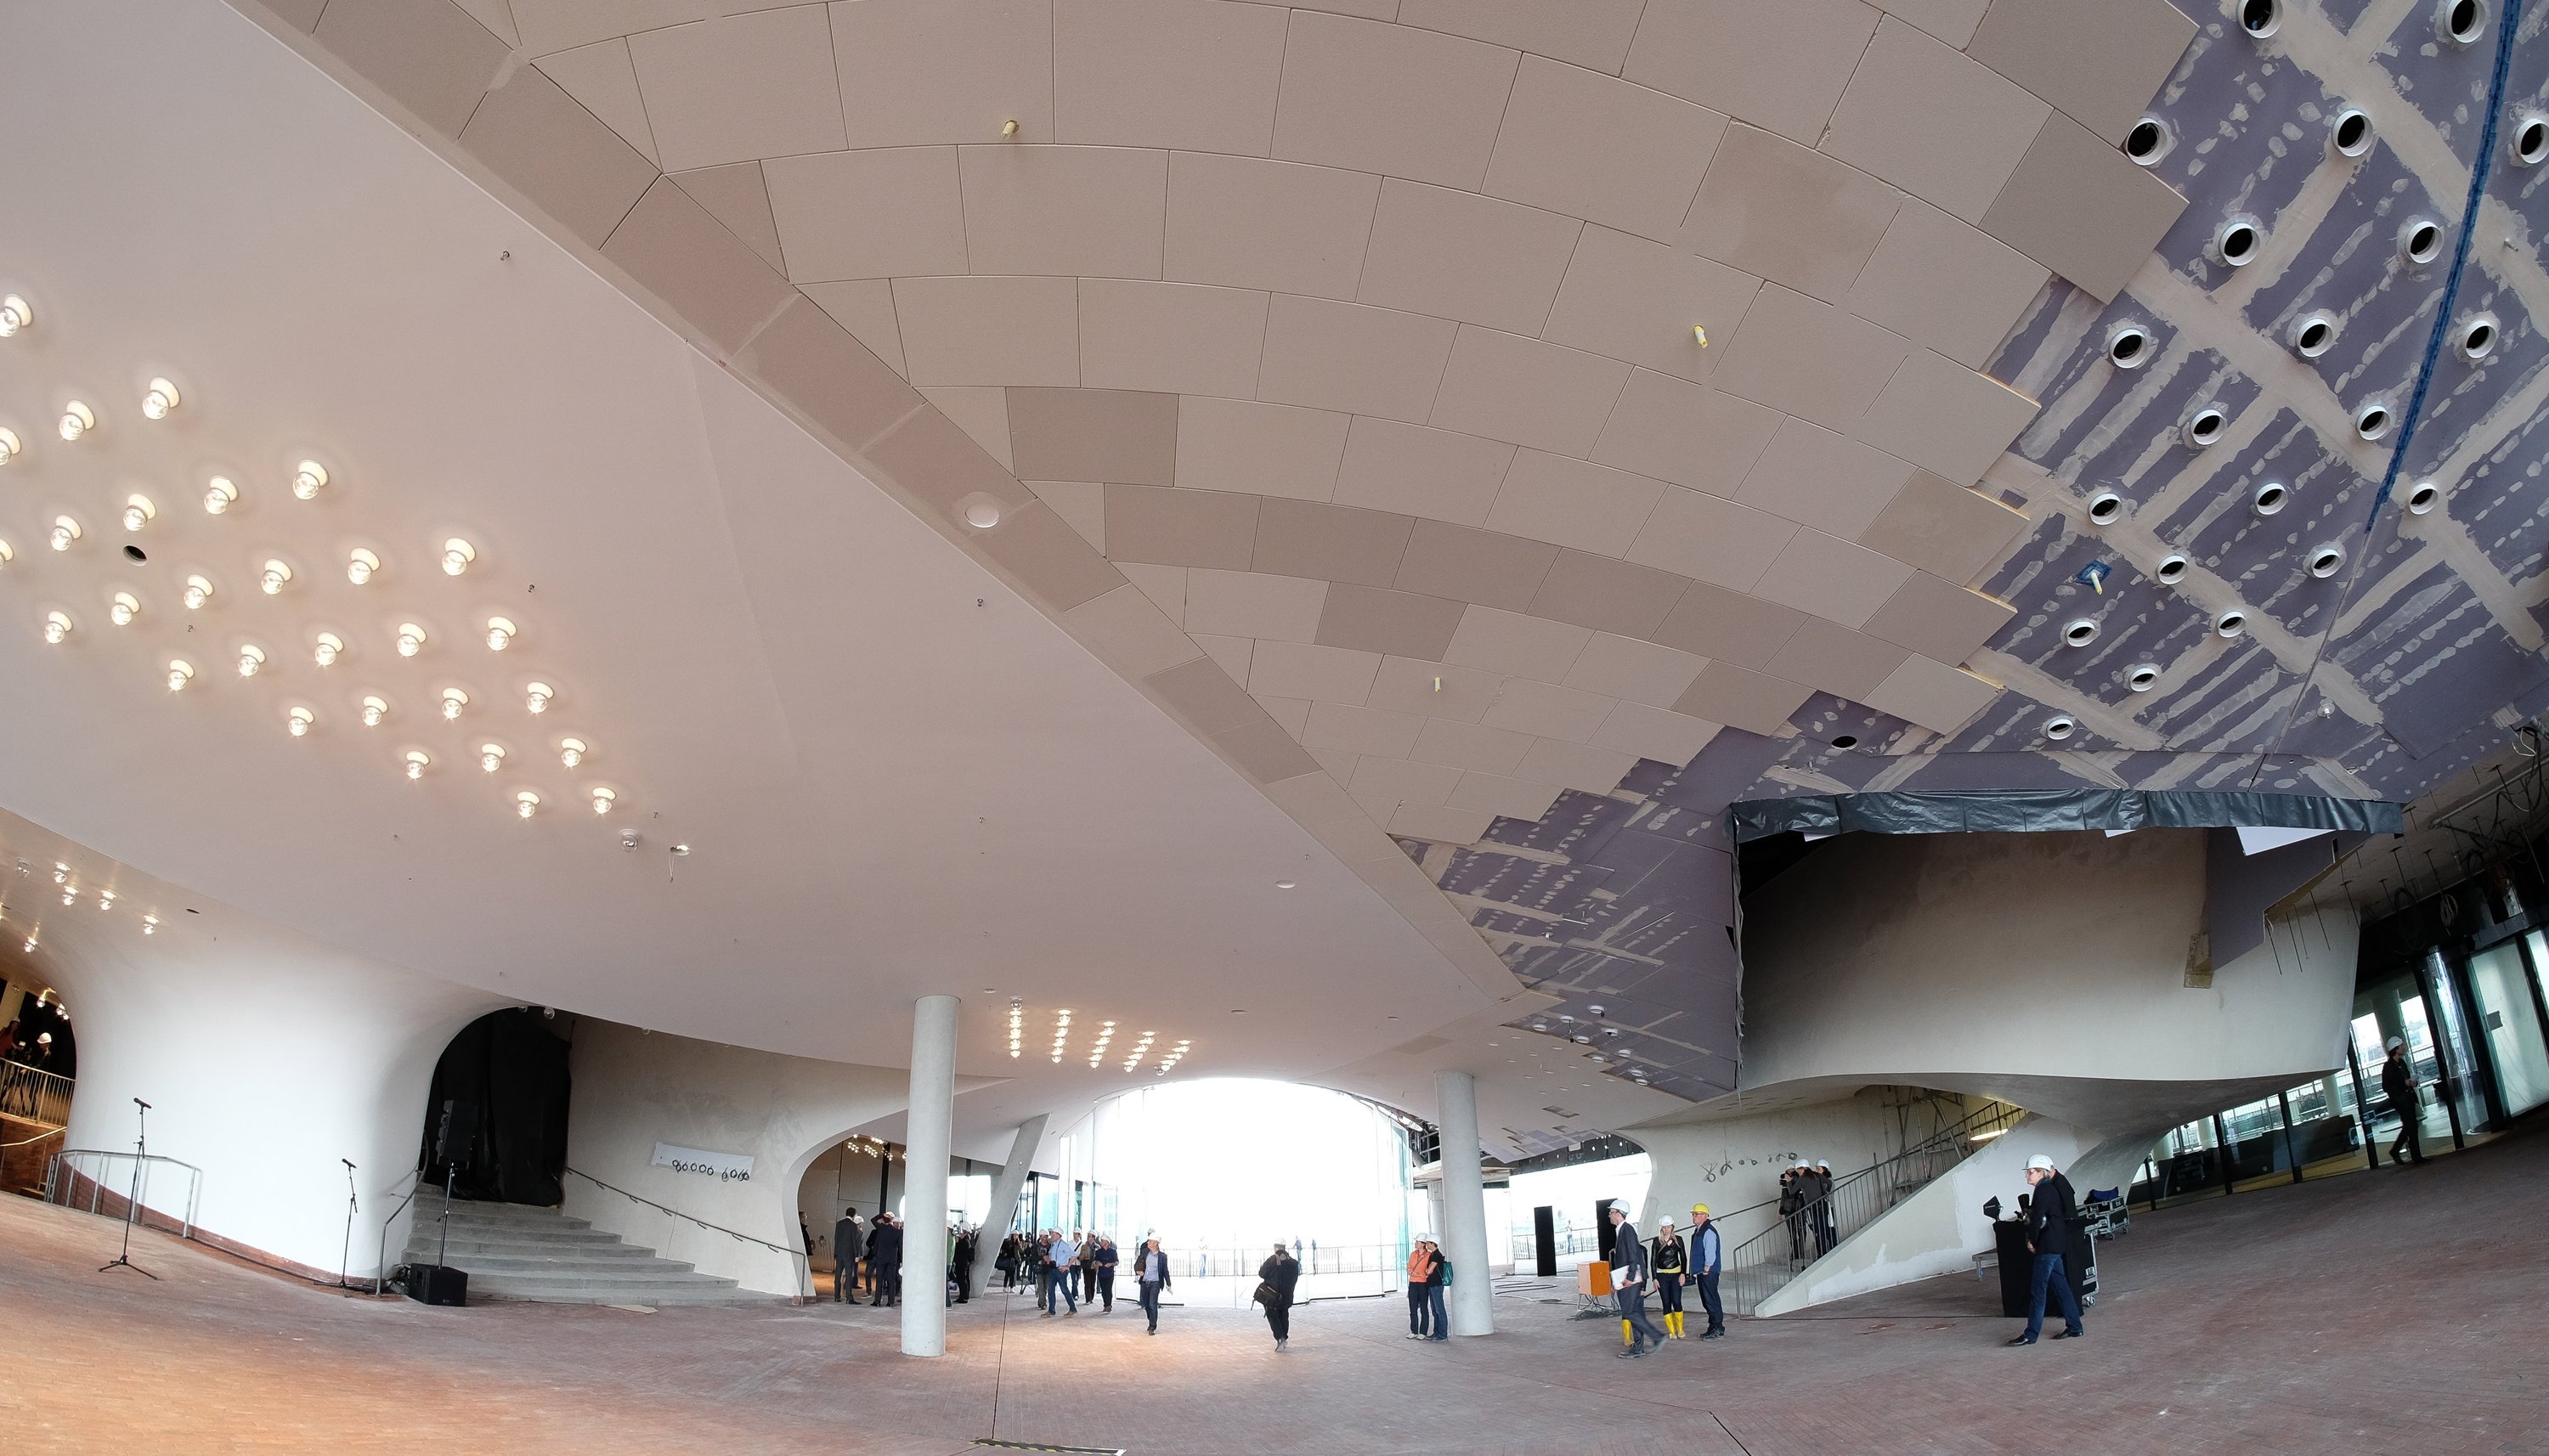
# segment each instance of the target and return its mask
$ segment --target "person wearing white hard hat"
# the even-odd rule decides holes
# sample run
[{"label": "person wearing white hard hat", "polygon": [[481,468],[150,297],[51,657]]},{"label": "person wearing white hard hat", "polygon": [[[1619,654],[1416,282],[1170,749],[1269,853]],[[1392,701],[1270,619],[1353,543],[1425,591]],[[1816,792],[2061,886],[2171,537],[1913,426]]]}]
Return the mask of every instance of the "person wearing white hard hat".
[{"label": "person wearing white hard hat", "polygon": [[2048,1155],[2036,1154],[2029,1159],[2025,1176],[2034,1191],[2028,1210],[2029,1243],[2032,1256],[2029,1320],[2025,1332],[2007,1342],[2014,1347],[2037,1343],[2046,1311],[2048,1286],[2057,1291],[2066,1325],[2054,1338],[2078,1338],[2084,1334],[2080,1307],[2070,1282],[2065,1251],[2070,1247],[2078,1217],[2075,1193]]},{"label": "person wearing white hard hat", "polygon": [[1806,1237],[1806,1189],[1810,1182],[1806,1165],[1800,1160],[1783,1170],[1780,1175],[1777,1211],[1787,1229],[1791,1264],[1803,1263]]},{"label": "person wearing white hard hat", "polygon": [[2418,1125],[2420,1117],[2417,1083],[2404,1038],[2395,1035],[2387,1041],[2388,1056],[2382,1068],[2381,1080],[2392,1110],[2400,1118],[2400,1134],[2389,1152],[2394,1165],[2409,1159],[2418,1166],[2424,1161],[2421,1151]]}]

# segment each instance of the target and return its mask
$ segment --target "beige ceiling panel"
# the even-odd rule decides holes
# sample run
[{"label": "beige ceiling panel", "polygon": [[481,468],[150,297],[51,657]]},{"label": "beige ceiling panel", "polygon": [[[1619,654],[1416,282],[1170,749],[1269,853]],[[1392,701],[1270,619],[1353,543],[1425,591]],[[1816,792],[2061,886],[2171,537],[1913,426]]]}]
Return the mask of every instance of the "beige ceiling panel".
[{"label": "beige ceiling panel", "polygon": [[525,52],[546,57],[549,52],[616,37],[711,18],[727,8],[716,0],[507,0],[518,29],[519,45]]},{"label": "beige ceiling panel", "polygon": [[653,181],[658,171],[648,159],[536,67],[518,67],[504,86],[487,93],[459,136],[464,146],[483,163],[587,244],[600,245]]},{"label": "beige ceiling panel", "polygon": [[2050,118],[1978,226],[2105,302],[2121,292],[2186,207],[2186,200],[2157,177],[2065,116]]},{"label": "beige ceiling panel", "polygon": [[1756,595],[1852,627],[1860,626],[1910,577],[1911,568],[1840,538],[1810,529],[1800,531],[1779,553],[1751,590]]},{"label": "beige ceiling panel", "polygon": [[1058,277],[953,277],[894,279],[893,292],[910,379],[919,386],[1075,386],[1079,383],[1076,281]]},{"label": "beige ceiling panel", "polygon": [[2048,279],[2047,269],[2018,250],[1917,199],[1907,199],[1851,288],[1846,306],[1853,314],[1970,367],[1982,368]]},{"label": "beige ceiling panel", "polygon": [[1334,753],[1404,758],[1411,750],[1426,721],[1423,716],[1385,711],[1333,701],[1313,701],[1302,741],[1313,750]]},{"label": "beige ceiling panel", "polygon": [[1697,675],[1694,682],[1673,706],[1682,713],[1767,736],[1781,732],[1790,716],[1812,695],[1812,688],[1727,663],[1711,662]]},{"label": "beige ceiling panel", "polygon": [[1184,147],[1201,151],[1266,155],[1271,149],[1287,16],[1275,6],[1196,3],[1192,0],[1059,0],[1054,11],[1055,140],[1126,146]]},{"label": "beige ceiling panel", "polygon": [[1654,640],[1703,657],[1755,669],[1767,669],[1775,656],[1808,619],[1803,612],[1705,583],[1692,583],[1652,636]]},{"label": "beige ceiling panel", "polygon": [[832,66],[831,36],[823,5],[803,5],[720,18],[631,36],[628,45],[662,164],[671,172],[777,155],[842,149],[847,143],[842,124],[841,91]]},{"label": "beige ceiling panel", "polygon": [[1909,650],[1818,618],[1808,618],[1789,638],[1767,665],[1768,674],[1862,703],[1910,655]]},{"label": "beige ceiling panel", "polygon": [[1492,704],[1504,679],[1499,674],[1427,660],[1390,656],[1382,661],[1367,700],[1371,707],[1476,724]]},{"label": "beige ceiling panel", "polygon": [[1899,20],[1881,22],[1832,118],[1820,148],[1890,182],[1966,221],[1979,224],[2051,111],[2046,104],[1986,66]]},{"label": "beige ceiling panel", "polygon": [[1291,9],[1313,11],[1384,21],[1395,19],[1401,0],[1292,0]]},{"label": "beige ceiling panel", "polygon": [[770,158],[764,165],[772,209],[792,279],[802,282],[966,273],[968,266],[956,147],[937,146],[826,152]]},{"label": "beige ceiling panel", "polygon": [[1423,424],[1437,398],[1458,325],[1448,320],[1321,299],[1276,294],[1271,301],[1264,357],[1261,364],[1259,399]]},{"label": "beige ceiling panel", "polygon": [[543,56],[535,63],[545,74],[649,160],[656,161],[657,153],[625,39],[615,38]]},{"label": "beige ceiling panel", "polygon": [[1869,525],[1906,485],[1916,469],[1907,462],[1824,427],[1788,416],[1734,498],[1740,502],[1836,535],[1854,538]]},{"label": "beige ceiling panel", "polygon": [[1252,570],[1278,575],[1320,579],[1385,589],[1394,581],[1414,519],[1407,516],[1314,502],[1269,498],[1260,509]]},{"label": "beige ceiling panel", "polygon": [[[1025,481],[1021,483],[1095,549],[1103,554],[1106,550],[1104,531],[1104,486],[1097,483]],[[1117,567],[1129,576],[1142,571],[1176,571],[1181,573],[1186,569],[1158,567],[1148,564],[1119,562]]]},{"label": "beige ceiling panel", "polygon": [[1874,0],[1879,9],[1920,29],[1949,46],[1961,48],[1969,42],[1992,0]]},{"label": "beige ceiling panel", "polygon": [[2113,145],[2121,144],[2150,99],[2168,79],[2199,27],[2168,0],[1997,0],[1965,47],[1966,52],[2058,108]]},{"label": "beige ceiling panel", "polygon": [[1649,0],[1623,72],[1629,80],[1677,95],[1810,145],[1819,137],[1877,24],[1878,11],[1855,0]]},{"label": "beige ceiling panel", "polygon": [[1536,821],[1548,812],[1563,786],[1478,772],[1465,772],[1447,804],[1449,808],[1481,810],[1497,816]]},{"label": "beige ceiling panel", "polygon": [[1728,123],[1725,115],[1647,87],[1534,55],[1523,58],[1507,102],[1484,185],[1487,193],[1661,241],[1673,240]]},{"label": "beige ceiling panel", "polygon": [[1482,839],[1491,826],[1494,816],[1488,812],[1421,804],[1401,804],[1390,816],[1387,827],[1389,833],[1421,840],[1458,845],[1473,844]]},{"label": "beige ceiling panel", "polygon": [[1197,657],[1200,649],[1137,589],[1128,585],[1105,592],[1064,612],[1064,625],[1118,671],[1140,679]]},{"label": "beige ceiling panel", "polygon": [[1254,645],[1250,639],[1193,634],[1196,642],[1216,664],[1236,680],[1244,681],[1248,672]]},{"label": "beige ceiling panel", "polygon": [[782,278],[668,178],[658,178],[602,245],[601,253],[720,350],[735,351],[798,294]]},{"label": "beige ceiling panel", "polygon": [[[1182,487],[1326,501],[1336,495],[1340,461],[1346,452],[1350,415],[1241,400],[1188,395],[1180,400],[1177,470]],[[1098,281],[1085,280],[1084,293]]]},{"label": "beige ceiling panel", "polygon": [[1622,636],[1643,637],[1657,629],[1688,584],[1675,574],[1607,557],[1570,550],[1560,552],[1533,600],[1532,614]]},{"label": "beige ceiling panel", "polygon": [[1287,735],[1296,741],[1305,728],[1310,703],[1305,699],[1260,696],[1258,700],[1272,718],[1282,727]]},{"label": "beige ceiling panel", "polygon": [[455,0],[461,7],[510,46],[519,47],[520,43],[519,34],[514,25],[507,0]]},{"label": "beige ceiling panel", "polygon": [[1535,742],[1516,770],[1518,777],[1551,782],[1589,793],[1609,794],[1636,765],[1636,755],[1544,738]]},{"label": "beige ceiling panel", "polygon": [[1318,772],[1318,762],[1296,743],[1286,725],[1274,721],[1263,721],[1217,732],[1210,738],[1246,774],[1261,784],[1282,781]]},{"label": "beige ceiling panel", "polygon": [[[1253,653],[1249,685],[1252,692],[1307,698],[1313,701],[1359,705],[1366,700],[1381,662],[1381,654],[1287,642],[1260,641]],[[1360,747],[1354,752],[1374,752]]]},{"label": "beige ceiling panel", "polygon": [[1316,640],[1322,645],[1430,661],[1441,660],[1459,623],[1464,603],[1439,598],[1340,582],[1329,585]]},{"label": "beige ceiling panel", "polygon": [[1772,560],[1801,528],[1781,518],[1705,493],[1669,488],[1659,500],[1626,555],[1628,560],[1740,592],[1750,592]]},{"label": "beige ceiling panel", "polygon": [[923,405],[922,398],[886,364],[810,300],[801,299],[789,306],[731,361],[737,371],[759,380],[844,448],[855,453]]},{"label": "beige ceiling panel", "polygon": [[1199,730],[1208,733],[1237,727],[1266,717],[1263,708],[1238,683],[1210,660],[1199,658],[1152,675],[1144,681],[1166,704]]},{"label": "beige ceiling panel", "polygon": [[1950,734],[1991,703],[2000,687],[1967,672],[1917,656],[1908,658],[1879,687],[1862,700],[1868,705],[1941,734]]},{"label": "beige ceiling panel", "polygon": [[[1172,621],[1183,626],[1185,614],[1185,598],[1189,568],[1124,562],[1116,568],[1136,587]],[[1100,512],[1102,516],[1102,486],[1090,488],[1099,493]],[[1024,482],[1030,490],[1035,490],[1038,483]]]},{"label": "beige ceiling panel", "polygon": [[1058,274],[1156,279],[1161,278],[1168,153],[1130,148],[988,144],[958,148],[969,259],[974,272],[990,274]]},{"label": "beige ceiling panel", "polygon": [[1481,718],[1481,726],[1573,743],[1586,743],[1598,732],[1618,699],[1531,679],[1513,678],[1505,682],[1496,700]]},{"label": "beige ceiling panel", "polygon": [[1013,474],[1015,467],[1008,422],[1006,388],[993,386],[926,386],[918,390]]},{"label": "beige ceiling panel", "polygon": [[1786,415],[1744,399],[1641,368],[1633,373],[1605,424],[1591,457],[1597,462],[1722,497],[1733,497]]},{"label": "beige ceiling panel", "polygon": [[420,5],[402,0],[340,0],[321,14],[314,34],[319,43],[436,132],[456,137],[504,66],[509,48],[503,41],[455,5]]},{"label": "beige ceiling panel", "polygon": [[1046,480],[1079,480],[1142,486],[1175,485],[1179,406],[1176,395],[1116,390],[1012,387],[1009,392],[1007,411],[1015,469],[1023,476]]},{"label": "beige ceiling panel", "polygon": [[1524,334],[1540,332],[1582,225],[1575,219],[1472,193],[1390,178],[1383,182],[1357,297],[1362,303],[1465,321]]},{"label": "beige ceiling panel", "polygon": [[1337,502],[1475,526],[1484,522],[1516,449],[1512,445],[1471,435],[1367,416],[1354,418],[1336,479]]},{"label": "beige ceiling panel", "polygon": [[1087,386],[1254,399],[1268,303],[1265,293],[1173,283],[1086,278],[1080,281],[1082,380]]},{"label": "beige ceiling panel", "polygon": [[1874,401],[1913,347],[1907,341],[1841,310],[1777,285],[1765,285],[1747,316],[1747,324],[1712,377],[1713,387],[1839,430],[1847,430]]},{"label": "beige ceiling panel", "polygon": [[1628,53],[1645,0],[1399,0],[1396,18],[1401,25],[1451,33],[1616,74]]},{"label": "beige ceiling panel", "polygon": [[1859,439],[1961,485],[1974,485],[2033,416],[2037,404],[2001,383],[1932,351],[1918,349],[1908,356],[1851,432]]},{"label": "beige ceiling panel", "polygon": [[1446,801],[1460,782],[1463,769],[1436,763],[1367,756],[1360,761],[1348,789],[1358,796],[1389,800],[1401,803],[1440,804]]},{"label": "beige ceiling panel", "polygon": [[849,0],[831,5],[831,47],[836,52],[850,146],[871,147],[998,140],[1008,120],[1019,122],[1019,143],[1053,141],[1054,18],[1051,0]]},{"label": "beige ceiling panel", "polygon": [[1393,585],[1399,590],[1518,611],[1525,609],[1559,550],[1554,544],[1418,517],[1410,533]]},{"label": "beige ceiling panel", "polygon": [[1681,229],[1680,244],[1699,254],[1831,303],[1843,303],[1904,199],[1894,187],[1842,162],[1761,130],[1740,126],[1730,129]]},{"label": "beige ceiling panel", "polygon": [[953,520],[957,501],[974,495],[989,496],[1005,510],[1023,509],[1037,498],[940,411],[924,410],[915,411],[867,446],[864,452],[873,465],[905,491]]},{"label": "beige ceiling panel", "polygon": [[[802,285],[801,290],[897,372],[908,376],[890,279],[876,279]],[[1005,422],[997,432],[1005,447]],[[998,390],[986,390],[997,397]]]},{"label": "beige ceiling panel", "polygon": [[1473,605],[1467,609],[1445,657],[1448,662],[1554,684],[1563,677],[1591,637],[1591,630],[1517,612]]},{"label": "beige ceiling panel", "polygon": [[1535,450],[1520,451],[1508,473],[1486,523],[1492,530],[1613,557],[1625,554],[1652,512],[1659,497],[1672,488],[1653,480],[1588,462]]},{"label": "beige ceiling panel", "polygon": [[1719,724],[1644,704],[1626,701],[1617,704],[1590,746],[1634,754],[1641,758],[1684,768],[1718,734]]},{"label": "beige ceiling panel", "polygon": [[1442,718],[1429,718],[1409,756],[1419,762],[1492,774],[1510,774],[1532,743],[1531,735]]},{"label": "beige ceiling panel", "polygon": [[1518,52],[1439,33],[1297,12],[1289,26],[1274,138],[1275,156],[1476,190],[1483,180],[1502,109],[1519,59]]},{"label": "beige ceiling panel", "polygon": [[1590,452],[1630,371],[1625,363],[1508,333],[1464,324],[1461,326],[1443,374],[1440,393],[1426,423],[1578,457]]},{"label": "beige ceiling panel", "polygon": [[[1705,380],[1735,336],[1759,288],[1758,278],[1673,247],[1598,227],[1587,227],[1577,243],[1541,336],[1550,341],[1602,354],[1688,380]],[[1709,344],[1702,346],[1693,328],[1705,328]]]},{"label": "beige ceiling panel", "polygon": [[1244,572],[1192,569],[1187,574],[1184,625],[1189,632],[1304,643],[1315,641],[1330,584],[1320,581]]},{"label": "beige ceiling panel", "polygon": [[1254,158],[1177,151],[1171,157],[1164,273],[1168,279],[1338,299],[1355,297],[1382,179],[1371,174]]},{"label": "beige ceiling panel", "polygon": [[1108,484],[1104,490],[1106,543],[1111,559],[1246,572],[1251,555],[1260,500],[1244,495]]},{"label": "beige ceiling panel", "polygon": [[1857,539],[1861,545],[1954,582],[1967,582],[1984,569],[2025,527],[2028,516],[1979,492],[1962,488],[1922,471]]},{"label": "beige ceiling panel", "polygon": [[1709,660],[1643,640],[1597,632],[1566,676],[1561,685],[1583,691],[1664,707],[1674,707]]},{"label": "beige ceiling panel", "polygon": [[977,534],[983,550],[1013,575],[1026,592],[1049,610],[1065,613],[1102,596],[1121,594],[1119,606],[1099,612],[1098,623],[1078,634],[1111,662],[1137,673],[1160,670],[1200,654],[1100,553],[1049,507],[1039,502],[1005,513],[995,528]]},{"label": "beige ceiling panel", "polygon": [[[746,161],[675,174],[674,180],[712,216],[751,246],[774,270],[786,271],[762,165],[760,161]],[[486,116],[489,108],[482,105],[479,116]]]},{"label": "beige ceiling panel", "polygon": [[2012,605],[1930,574],[1916,572],[1864,624],[1867,633],[1946,664],[1962,663],[2016,615]]}]

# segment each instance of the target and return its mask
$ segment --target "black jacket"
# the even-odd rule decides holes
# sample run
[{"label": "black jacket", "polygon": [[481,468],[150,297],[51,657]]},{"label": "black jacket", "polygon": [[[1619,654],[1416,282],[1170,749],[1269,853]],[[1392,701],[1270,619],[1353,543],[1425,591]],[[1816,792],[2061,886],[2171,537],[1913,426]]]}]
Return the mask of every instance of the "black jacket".
[{"label": "black jacket", "polygon": [[833,1251],[837,1262],[854,1262],[861,1257],[865,1245],[861,1223],[853,1219],[845,1218],[836,1222],[833,1233]]},{"label": "black jacket", "polygon": [[2405,1053],[2386,1058],[2381,1075],[2382,1085],[2395,1113],[2404,1119],[2417,1116],[2416,1080]]},{"label": "black jacket", "polygon": [[1616,1227],[1612,1279],[1615,1287],[1643,1282],[1649,1275],[1646,1248],[1632,1223],[1624,1221]]},{"label": "black jacket", "polygon": [[1300,1270],[1299,1262],[1285,1251],[1270,1255],[1261,1265],[1260,1271],[1261,1280],[1273,1288],[1274,1297],[1272,1303],[1277,1307],[1289,1307],[1294,1301],[1294,1291]]},{"label": "black jacket", "polygon": [[868,1237],[867,1256],[871,1262],[890,1269],[898,1266],[902,1251],[902,1230],[893,1225],[874,1228]]},{"label": "black jacket", "polygon": [[2028,1214],[2030,1249],[2039,1254],[2068,1254],[2078,1218],[2076,1196],[2066,1177],[2058,1172],[2034,1186]]},{"label": "black jacket", "polygon": [[[1147,1249],[1137,1249],[1131,1257],[1137,1283],[1147,1281],[1149,1252]],[[1158,1283],[1164,1291],[1173,1287],[1170,1268],[1171,1260],[1164,1249],[1159,1251],[1161,1258]]]}]

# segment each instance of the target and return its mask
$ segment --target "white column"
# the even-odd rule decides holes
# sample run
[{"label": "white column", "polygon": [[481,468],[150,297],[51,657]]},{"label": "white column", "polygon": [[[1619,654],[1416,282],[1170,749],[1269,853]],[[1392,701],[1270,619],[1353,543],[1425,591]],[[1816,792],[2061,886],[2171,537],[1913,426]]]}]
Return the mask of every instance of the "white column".
[{"label": "white column", "polygon": [[1440,1069],[1435,1075],[1439,1112],[1443,1212],[1443,1241],[1455,1275],[1447,1304],[1453,1331],[1463,1336],[1493,1333],[1492,1279],[1489,1269],[1474,1082],[1469,1072]]},{"label": "white column", "polygon": [[916,1002],[910,1072],[910,1096],[905,1142],[904,1231],[902,1258],[901,1349],[906,1355],[937,1356],[945,1353],[948,1179],[952,1153],[953,1089],[958,997],[932,994]]},{"label": "white column", "polygon": [[994,1179],[990,1207],[978,1236],[972,1284],[977,1293],[988,1291],[1001,1241],[1011,1229],[1011,1223],[1034,1153],[1042,1138],[1049,1120],[1048,1114],[1038,1114],[1019,1127],[1007,1161]]}]

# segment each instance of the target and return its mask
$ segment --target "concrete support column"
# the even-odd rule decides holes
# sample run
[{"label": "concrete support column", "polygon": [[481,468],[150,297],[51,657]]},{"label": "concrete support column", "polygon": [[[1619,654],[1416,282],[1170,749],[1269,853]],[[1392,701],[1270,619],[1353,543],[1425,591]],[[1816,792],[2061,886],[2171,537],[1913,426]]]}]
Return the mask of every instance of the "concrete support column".
[{"label": "concrete support column", "polygon": [[910,1094],[905,1146],[904,1233],[902,1255],[901,1349],[906,1355],[937,1356],[945,1353],[948,1180],[952,1154],[953,1092],[958,997],[932,994],[916,1002],[910,1072]]},{"label": "concrete support column", "polygon": [[977,1292],[989,1290],[1001,1240],[1011,1231],[1015,1208],[1025,1183],[1034,1153],[1043,1137],[1050,1117],[1039,1113],[1019,1127],[1007,1161],[993,1181],[990,1208],[978,1235],[972,1282]]},{"label": "concrete support column", "polygon": [[1441,1150],[1444,1245],[1456,1275],[1447,1300],[1453,1331],[1463,1336],[1493,1333],[1492,1285],[1487,1244],[1474,1082],[1469,1072],[1441,1069],[1435,1073]]}]

